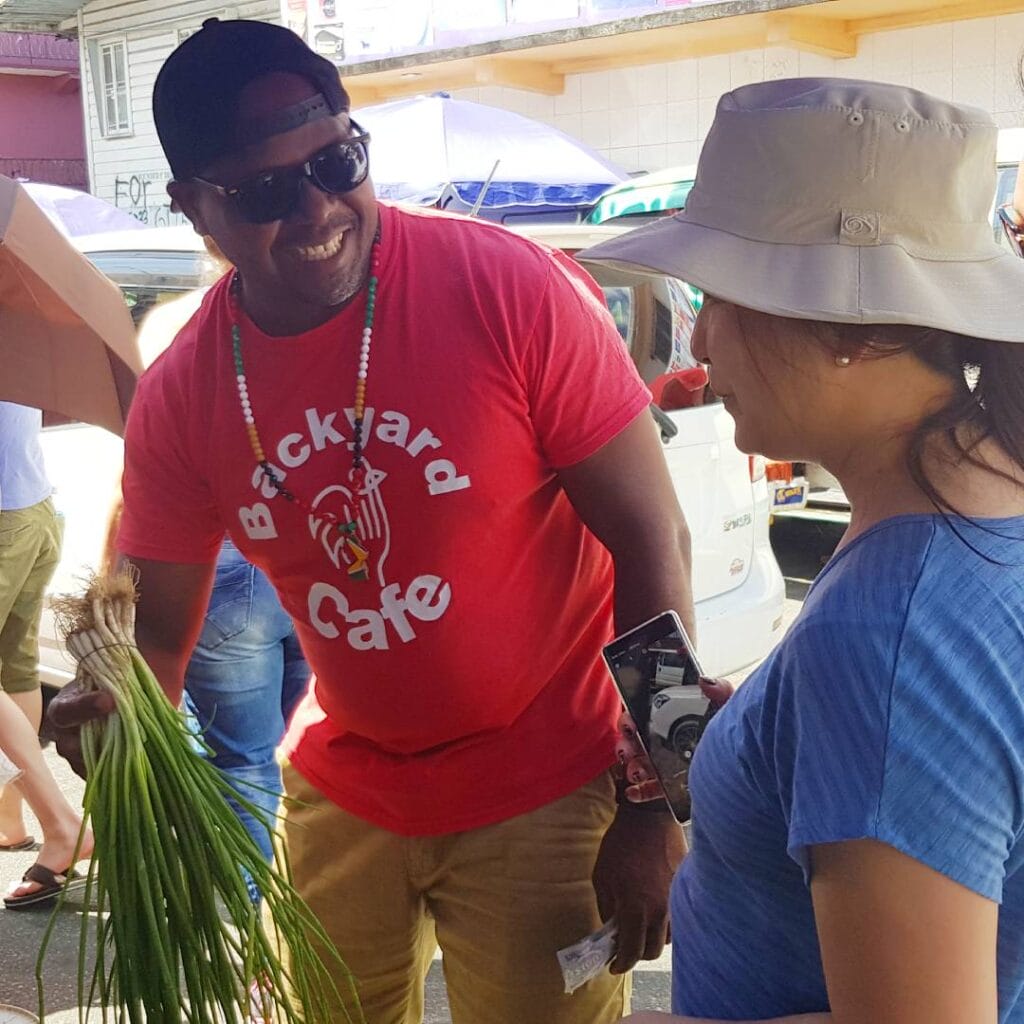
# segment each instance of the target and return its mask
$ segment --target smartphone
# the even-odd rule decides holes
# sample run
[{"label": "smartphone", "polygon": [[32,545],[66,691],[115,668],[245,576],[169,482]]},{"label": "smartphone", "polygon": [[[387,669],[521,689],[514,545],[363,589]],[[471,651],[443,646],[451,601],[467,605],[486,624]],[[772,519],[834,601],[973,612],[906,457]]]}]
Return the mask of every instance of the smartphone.
[{"label": "smartphone", "polygon": [[670,610],[660,614],[618,637],[603,648],[603,655],[625,707],[636,725],[638,738],[653,766],[674,816],[681,824],[690,818],[689,770],[698,742],[715,710],[698,685],[702,672],[691,644],[677,614]]}]

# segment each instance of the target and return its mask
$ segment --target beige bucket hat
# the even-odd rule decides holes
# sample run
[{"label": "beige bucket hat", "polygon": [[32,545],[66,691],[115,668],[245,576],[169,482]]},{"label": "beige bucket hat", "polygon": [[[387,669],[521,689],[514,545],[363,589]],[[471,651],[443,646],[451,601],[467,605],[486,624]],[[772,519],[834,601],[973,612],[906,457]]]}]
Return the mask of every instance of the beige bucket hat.
[{"label": "beige bucket hat", "polygon": [[985,111],[943,101],[909,88],[836,78],[774,80],[743,87],[721,96],[684,211],[581,252],[578,257],[595,268],[671,275],[738,305],[781,316],[844,323],[898,323],[934,327],[985,339],[1024,342],[1024,261],[997,244],[990,217],[995,185],[997,126]]}]

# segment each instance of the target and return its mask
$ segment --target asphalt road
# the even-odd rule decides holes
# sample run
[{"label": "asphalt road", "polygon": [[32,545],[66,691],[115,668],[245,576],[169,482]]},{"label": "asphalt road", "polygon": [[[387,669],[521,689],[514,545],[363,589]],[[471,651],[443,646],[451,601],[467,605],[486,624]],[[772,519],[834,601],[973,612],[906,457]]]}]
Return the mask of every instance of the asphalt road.
[{"label": "asphalt road", "polygon": [[[44,910],[14,912],[4,910],[0,912],[0,1003],[33,1009],[37,1006],[35,970],[38,952],[52,915]],[[76,980],[78,940],[85,910],[80,894],[69,896],[53,929],[43,971],[47,1021],[57,1024],[77,1023],[79,1003]],[[795,618],[808,586],[827,558],[841,534],[841,527],[831,524],[778,521],[773,528],[773,542],[787,582],[786,627]],[[659,960],[642,964],[634,973],[633,1010],[668,1010],[670,1001],[670,959],[667,951]],[[441,963],[436,957],[428,976],[425,1024],[450,1024]],[[64,792],[73,802],[80,803],[83,785],[51,748],[47,750],[47,759]],[[33,861],[35,853],[29,851],[18,853],[0,853],[0,887],[22,874]],[[38,835],[34,821],[31,829]]]}]

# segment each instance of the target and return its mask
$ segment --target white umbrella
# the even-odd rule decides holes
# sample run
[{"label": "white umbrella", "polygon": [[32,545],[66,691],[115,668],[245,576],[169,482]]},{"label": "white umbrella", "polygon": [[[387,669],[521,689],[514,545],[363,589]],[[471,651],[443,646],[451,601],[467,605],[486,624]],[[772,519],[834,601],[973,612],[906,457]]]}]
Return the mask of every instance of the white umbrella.
[{"label": "white umbrella", "polygon": [[55,185],[32,182],[21,182],[24,190],[63,234],[70,237],[113,231],[143,229],[147,226],[132,215],[97,197],[82,191]]},{"label": "white umbrella", "polygon": [[483,192],[483,210],[517,207],[576,208],[590,205],[611,186],[626,179],[629,175],[585,144],[551,126],[506,110],[452,98],[443,92],[363,108],[352,115],[371,135],[370,152],[371,174],[378,196],[430,206],[452,192],[462,204],[472,208]]}]

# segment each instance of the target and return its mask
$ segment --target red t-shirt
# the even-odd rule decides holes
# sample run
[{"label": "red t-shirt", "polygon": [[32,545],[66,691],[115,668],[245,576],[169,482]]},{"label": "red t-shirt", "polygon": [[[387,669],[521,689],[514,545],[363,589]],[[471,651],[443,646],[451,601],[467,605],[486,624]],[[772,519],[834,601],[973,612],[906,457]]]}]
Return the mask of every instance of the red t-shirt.
[{"label": "red t-shirt", "polygon": [[120,550],[134,557],[185,563],[213,561],[226,528],[243,554],[271,578],[297,629],[317,682],[291,724],[284,749],[297,769],[341,807],[375,824],[405,835],[448,833],[503,820],[565,795],[611,764],[618,699],[599,658],[612,629],[612,565],[605,548],[581,525],[554,473],[593,454],[645,410],[649,399],[593,281],[572,261],[491,224],[385,205],[364,432],[369,491],[350,503],[351,416],[366,298],[360,296],[329,322],[298,337],[268,337],[243,315],[240,322],[249,395],[263,446],[286,486],[319,510],[358,514],[370,553],[370,581],[349,580],[345,555],[322,520],[309,516],[266,484],[250,450],[237,390],[226,279],[210,290],[201,308],[141,381],[128,422]]}]

